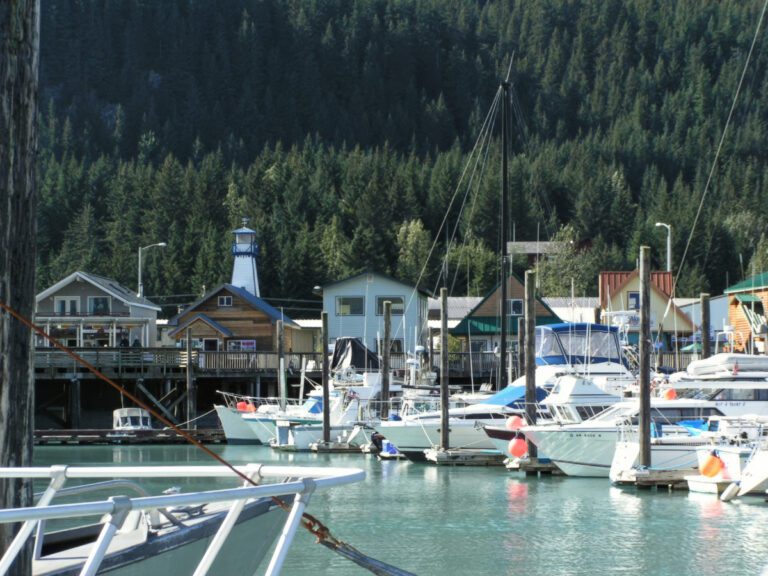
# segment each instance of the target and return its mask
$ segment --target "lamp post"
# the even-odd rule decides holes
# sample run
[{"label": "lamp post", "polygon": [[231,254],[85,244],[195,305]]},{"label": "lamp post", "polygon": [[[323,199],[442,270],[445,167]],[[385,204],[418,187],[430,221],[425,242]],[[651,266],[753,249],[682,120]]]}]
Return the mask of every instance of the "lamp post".
[{"label": "lamp post", "polygon": [[666,228],[667,232],[667,242],[666,246],[667,254],[667,271],[671,273],[672,267],[671,240],[671,225],[664,223],[659,222],[655,223],[655,227],[662,227]]},{"label": "lamp post", "polygon": [[167,245],[165,242],[161,242],[142,247],[139,247],[138,256],[138,290],[137,295],[139,298],[143,298],[142,268],[142,253],[143,251],[153,247],[164,247]]}]

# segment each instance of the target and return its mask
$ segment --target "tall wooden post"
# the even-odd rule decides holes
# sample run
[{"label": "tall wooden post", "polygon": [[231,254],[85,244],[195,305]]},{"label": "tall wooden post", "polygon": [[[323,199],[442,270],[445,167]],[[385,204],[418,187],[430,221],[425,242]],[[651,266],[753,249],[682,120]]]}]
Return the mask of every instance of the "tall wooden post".
[{"label": "tall wooden post", "polygon": [[502,248],[501,269],[501,305],[500,317],[501,321],[500,328],[500,368],[499,372],[498,389],[503,389],[508,383],[507,367],[508,363],[507,337],[508,331],[509,312],[507,308],[508,290],[508,268],[512,267],[506,256],[509,222],[508,211],[508,151],[510,82],[504,80],[501,84],[502,100],[501,113],[502,147],[502,168],[501,213],[501,244]]},{"label": "tall wooden post", "polygon": [[384,330],[382,376],[382,389],[381,391],[382,401],[381,420],[388,420],[390,404],[389,399],[390,391],[390,363],[391,341],[391,301],[386,301],[383,303],[384,311]]},{"label": "tall wooden post", "polygon": [[329,343],[328,320],[328,314],[326,310],[321,313],[322,323],[322,397],[323,419],[323,441],[327,446],[330,441],[330,412],[329,405],[330,401],[329,396]]},{"label": "tall wooden post", "polygon": [[441,288],[440,294],[441,310],[441,331],[440,335],[441,349],[440,391],[441,393],[441,448],[446,450],[450,447],[449,438],[449,416],[448,412],[449,404],[449,373],[448,350],[448,321],[447,298],[447,288]]},{"label": "tall wooden post", "polygon": [[710,295],[707,293],[701,293],[700,296],[701,318],[701,325],[700,329],[701,333],[701,357],[704,358],[711,356],[711,346],[710,335],[711,331],[710,308]]},{"label": "tall wooden post", "polygon": [[193,421],[196,417],[196,388],[194,382],[192,356],[191,329],[186,329],[186,342],[187,364],[186,377],[187,399],[187,428],[192,429],[196,429],[197,425]]},{"label": "tall wooden post", "polygon": [[640,338],[639,343],[640,385],[639,446],[639,465],[647,467],[651,467],[651,454],[650,433],[651,421],[650,398],[650,357],[652,345],[650,331],[650,247],[641,245],[640,252]]},{"label": "tall wooden post", "polygon": [[[535,313],[535,288],[536,272],[527,269],[525,277],[525,382],[526,421],[530,425],[536,425],[536,388],[535,339],[536,318]],[[532,459],[537,457],[537,448],[532,442],[528,441],[528,455]]]},{"label": "tall wooden post", "polygon": [[283,321],[279,319],[276,324],[277,334],[278,375],[279,399],[280,410],[284,412],[286,410],[287,398],[287,386],[285,376],[284,340],[284,334]]},{"label": "tall wooden post", "polygon": [[[0,128],[0,257],[0,301],[28,319],[33,317],[35,303],[36,220],[37,116],[39,36],[39,0],[6,0],[0,10]],[[34,380],[32,335],[30,329],[4,311],[0,311],[0,395],[3,399],[0,409],[0,467],[32,466],[34,416]],[[32,505],[32,482],[3,478],[0,482],[0,501],[4,507],[13,508]],[[13,574],[31,574],[31,543],[28,543],[9,571]],[[0,551],[8,550],[18,525],[2,523],[0,527]]]}]

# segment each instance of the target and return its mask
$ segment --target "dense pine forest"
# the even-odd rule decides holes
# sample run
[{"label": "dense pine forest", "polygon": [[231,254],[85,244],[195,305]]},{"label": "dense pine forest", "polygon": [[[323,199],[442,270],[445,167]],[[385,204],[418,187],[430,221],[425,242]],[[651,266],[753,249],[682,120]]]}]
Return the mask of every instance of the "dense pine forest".
[{"label": "dense pine forest", "polygon": [[[184,303],[229,277],[231,233],[245,215],[259,236],[261,293],[268,298],[312,299],[312,288],[370,267],[434,290],[446,269],[453,295],[484,295],[498,280],[500,157],[497,128],[482,181],[472,190],[472,211],[451,200],[500,83],[510,69],[515,113],[511,134],[509,210],[516,240],[562,240],[568,248],[541,268],[544,295],[569,295],[573,277],[578,295],[596,295],[598,270],[634,269],[640,244],[652,245],[654,265],[664,269],[666,236],[655,222],[671,223],[679,296],[715,293],[768,264],[766,151],[768,147],[768,37],[761,27],[749,65],[745,68],[763,5],[758,1],[578,0],[547,1],[477,0],[209,0],[45,0],[42,4],[41,51],[41,127],[38,268],[39,290],[77,269],[107,275],[134,287],[138,247],[164,240],[168,247],[147,252],[144,268],[145,293],[160,304]],[[715,157],[743,71],[743,81],[717,164]]]}]

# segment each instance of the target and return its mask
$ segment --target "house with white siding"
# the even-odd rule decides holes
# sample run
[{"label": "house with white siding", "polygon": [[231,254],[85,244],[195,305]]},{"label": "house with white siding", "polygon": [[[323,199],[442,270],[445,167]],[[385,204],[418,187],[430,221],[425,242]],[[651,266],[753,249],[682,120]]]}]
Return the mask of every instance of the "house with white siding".
[{"label": "house with white siding", "polygon": [[367,271],[356,275],[322,286],[323,310],[328,313],[329,343],[332,347],[338,337],[359,337],[370,351],[380,353],[384,334],[384,301],[391,301],[391,353],[413,352],[415,345],[428,346],[429,331],[428,324],[428,293],[409,284],[384,274],[372,271]]}]

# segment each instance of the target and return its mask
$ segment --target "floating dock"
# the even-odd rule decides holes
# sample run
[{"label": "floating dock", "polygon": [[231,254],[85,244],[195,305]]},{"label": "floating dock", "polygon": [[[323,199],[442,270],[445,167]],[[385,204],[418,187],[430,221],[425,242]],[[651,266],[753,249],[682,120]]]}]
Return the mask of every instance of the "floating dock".
[{"label": "floating dock", "polygon": [[[185,438],[170,429],[144,430],[139,430],[128,432],[111,429],[85,429],[79,430],[58,429],[34,430],[34,444],[39,445],[80,445],[103,444],[179,444],[188,442]],[[208,444],[226,443],[225,435],[221,429],[183,430],[201,443]]]},{"label": "floating dock", "polygon": [[493,450],[473,449],[450,449],[446,450],[433,448],[425,451],[426,461],[437,465],[462,466],[500,466],[504,464],[505,455]]},{"label": "floating dock", "polygon": [[360,444],[351,444],[348,442],[325,442],[321,441],[310,444],[310,451],[320,453],[363,453]]},{"label": "floating dock", "polygon": [[633,485],[644,488],[665,487],[669,489],[688,489],[688,482],[687,478],[696,473],[696,468],[674,469],[666,470],[662,469],[634,468],[626,469],[614,474],[611,479],[615,485]]},{"label": "floating dock", "polygon": [[523,459],[514,458],[505,460],[504,464],[509,471],[524,472],[527,476],[540,475],[563,475],[562,471],[553,463],[548,459],[529,458]]}]

